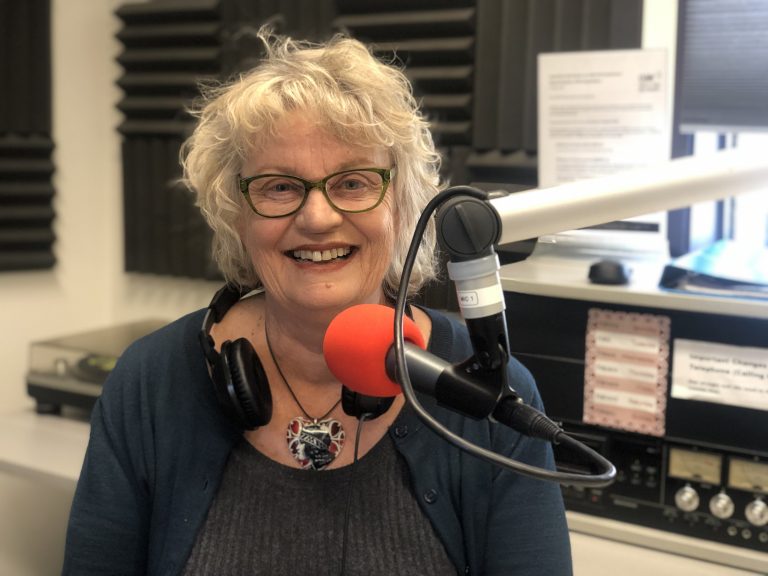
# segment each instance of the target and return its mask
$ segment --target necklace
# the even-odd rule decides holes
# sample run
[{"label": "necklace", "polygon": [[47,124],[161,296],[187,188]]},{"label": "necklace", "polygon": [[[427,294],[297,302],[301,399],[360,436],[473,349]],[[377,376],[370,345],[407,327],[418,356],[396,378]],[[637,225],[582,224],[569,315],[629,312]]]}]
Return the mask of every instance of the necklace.
[{"label": "necklace", "polygon": [[341,398],[320,418],[312,418],[304,408],[287,380],[277,360],[271,345],[265,322],[265,337],[270,356],[281,378],[293,399],[303,414],[290,420],[287,427],[286,436],[287,446],[290,453],[300,464],[303,469],[322,470],[335,460],[343,447],[345,439],[345,434],[342,424],[338,420],[328,417],[341,404]]}]

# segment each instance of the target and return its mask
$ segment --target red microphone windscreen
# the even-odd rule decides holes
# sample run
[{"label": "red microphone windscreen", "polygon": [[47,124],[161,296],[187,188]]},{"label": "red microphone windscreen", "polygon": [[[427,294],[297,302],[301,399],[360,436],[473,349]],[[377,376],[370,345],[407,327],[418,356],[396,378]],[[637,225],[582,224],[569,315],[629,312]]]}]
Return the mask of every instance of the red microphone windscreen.
[{"label": "red microphone windscreen", "polygon": [[[394,310],[386,306],[373,304],[362,304],[348,308],[336,316],[329,325],[324,338],[323,349],[326,362],[332,373],[349,389],[368,396],[387,397],[401,394],[401,387],[388,377],[385,366],[387,353],[394,343]],[[416,324],[410,318],[404,317],[403,334],[406,340],[424,349],[426,348],[422,334]]]}]

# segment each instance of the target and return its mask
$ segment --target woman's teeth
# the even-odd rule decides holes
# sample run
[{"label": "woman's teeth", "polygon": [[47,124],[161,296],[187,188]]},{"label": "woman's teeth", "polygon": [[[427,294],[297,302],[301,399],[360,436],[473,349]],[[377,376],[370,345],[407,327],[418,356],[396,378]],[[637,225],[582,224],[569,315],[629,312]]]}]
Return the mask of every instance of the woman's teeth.
[{"label": "woman's teeth", "polygon": [[351,251],[351,247],[346,247],[342,248],[335,248],[321,251],[317,250],[297,250],[293,251],[293,258],[300,260],[306,260],[314,262],[324,262],[347,256]]}]

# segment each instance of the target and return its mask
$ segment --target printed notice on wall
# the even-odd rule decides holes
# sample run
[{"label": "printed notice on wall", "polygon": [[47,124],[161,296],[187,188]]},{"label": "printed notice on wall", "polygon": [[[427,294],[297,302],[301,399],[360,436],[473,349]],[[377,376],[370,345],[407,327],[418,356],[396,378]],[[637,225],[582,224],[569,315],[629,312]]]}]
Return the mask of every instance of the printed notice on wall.
[{"label": "printed notice on wall", "polygon": [[539,187],[547,187],[566,182],[602,176],[669,160],[671,147],[665,50],[612,50],[606,51],[567,52],[541,54],[538,59],[539,117]]},{"label": "printed notice on wall", "polygon": [[584,399],[584,422],[662,437],[665,432],[666,396],[668,387],[670,319],[665,316],[596,309],[590,309],[587,322]]},{"label": "printed notice on wall", "polygon": [[745,347],[682,339],[675,339],[674,347],[671,397],[678,399],[701,401],[762,410],[768,410],[768,348]]},{"label": "printed notice on wall", "polygon": [[[664,49],[565,52],[540,54],[538,58],[538,186],[542,188],[644,168],[671,159],[671,107],[667,67],[667,54]],[[655,213],[605,225],[601,228],[665,235],[667,213]],[[569,235],[573,237],[584,235],[584,231],[572,231]]]}]

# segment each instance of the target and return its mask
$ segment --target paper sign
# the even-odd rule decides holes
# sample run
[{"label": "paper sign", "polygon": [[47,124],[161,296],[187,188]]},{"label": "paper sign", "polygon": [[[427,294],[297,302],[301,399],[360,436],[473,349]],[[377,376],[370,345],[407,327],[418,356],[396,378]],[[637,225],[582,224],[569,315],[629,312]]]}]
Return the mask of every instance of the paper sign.
[{"label": "paper sign", "polygon": [[[540,54],[538,60],[538,185],[542,188],[639,169],[670,160],[671,152],[671,120],[666,50],[648,49],[565,52]],[[608,226],[626,231],[638,231],[666,236],[666,213],[658,213],[626,219]],[[575,238],[586,233],[573,231],[565,234]],[[601,234],[591,229],[592,236]]]},{"label": "paper sign", "polygon": [[584,402],[584,422],[662,437],[665,431],[666,397],[668,385],[670,319],[665,316],[591,309],[588,315],[586,343]]},{"label": "paper sign", "polygon": [[671,397],[678,399],[701,401],[761,410],[768,410],[768,348],[744,347],[684,339],[675,339],[674,347]]},{"label": "paper sign", "polygon": [[547,187],[566,182],[597,177],[668,160],[671,150],[670,125],[667,100],[666,52],[661,50],[614,50],[540,54],[539,59],[539,187]]}]

